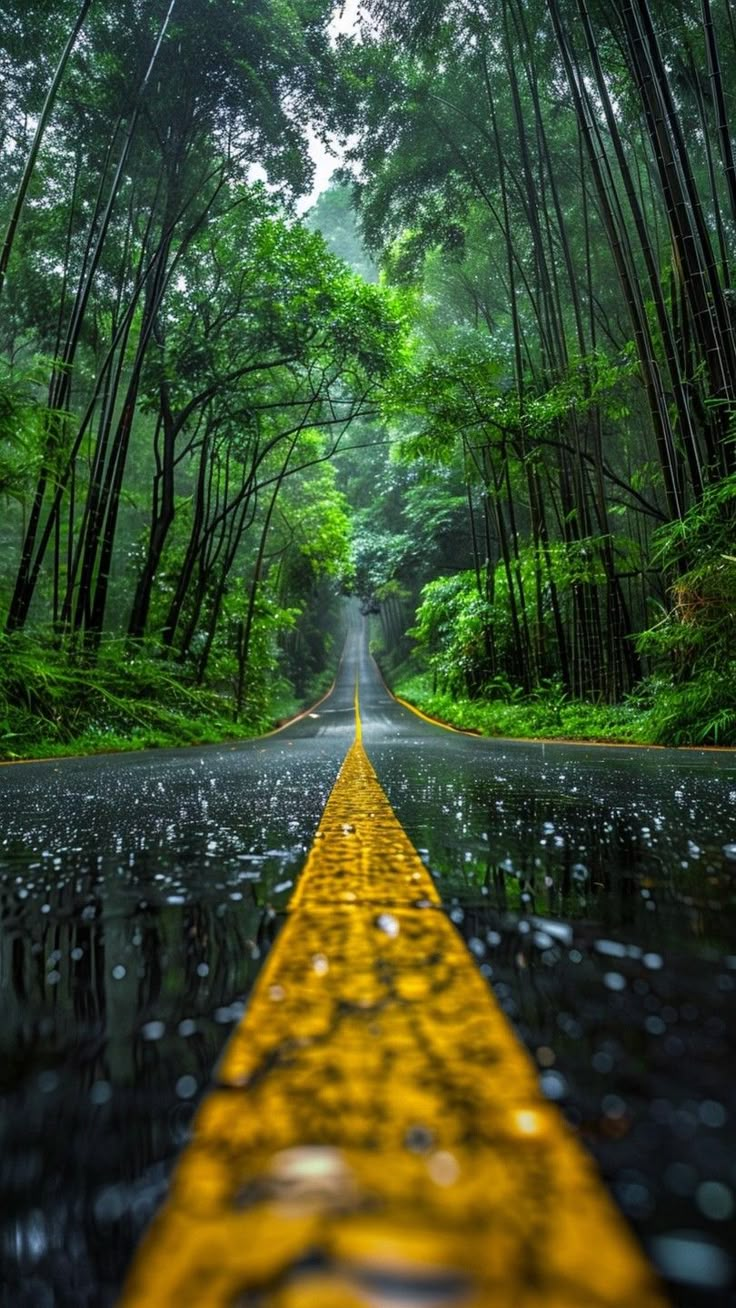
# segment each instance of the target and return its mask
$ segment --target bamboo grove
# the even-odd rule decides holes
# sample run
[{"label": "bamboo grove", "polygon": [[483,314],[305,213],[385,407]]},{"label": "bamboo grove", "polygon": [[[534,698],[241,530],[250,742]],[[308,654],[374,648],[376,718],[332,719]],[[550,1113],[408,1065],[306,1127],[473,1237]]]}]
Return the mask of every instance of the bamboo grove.
[{"label": "bamboo grove", "polygon": [[[736,453],[736,155],[736,14],[729,0],[364,0],[354,31],[337,36],[330,0],[23,1],[2,13],[0,197],[0,494],[2,498],[3,691],[10,737],[39,715],[60,740],[91,719],[86,700],[103,695],[109,720],[128,680],[138,696],[181,702],[210,686],[237,725],[271,721],[284,673],[303,696],[326,665],[342,589],[379,600],[388,644],[403,658],[408,627],[427,682],[458,697],[625,705],[656,740],[725,742],[736,737]],[[341,173],[305,224],[294,205],[311,186],[310,138],[332,144]]]},{"label": "bamboo grove", "polygon": [[[376,2],[352,63],[362,94],[352,170],[365,231],[395,279],[422,287],[421,345],[395,385],[394,419],[404,423],[401,452],[409,462],[459,467],[467,491],[473,554],[464,592],[456,577],[428,587],[418,633],[444,680],[474,694],[498,677],[528,693],[555,682],[569,695],[614,702],[638,688],[641,706],[658,699],[660,736],[672,739],[728,739],[736,727],[733,659],[736,599],[734,401],[736,397],[734,294],[736,220],[734,154],[736,20],[732,4],[706,1],[476,0],[446,3]],[[449,638],[445,613],[449,602],[457,615]]]}]

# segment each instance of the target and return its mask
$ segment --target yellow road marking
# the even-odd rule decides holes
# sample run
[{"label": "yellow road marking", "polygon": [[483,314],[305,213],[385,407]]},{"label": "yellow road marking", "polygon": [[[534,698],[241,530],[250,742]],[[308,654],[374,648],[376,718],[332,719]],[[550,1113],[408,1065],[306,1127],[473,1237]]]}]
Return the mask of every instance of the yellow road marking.
[{"label": "yellow road marking", "polygon": [[458,728],[428,715],[407,700],[397,695],[393,692],[389,692],[396,701],[403,707],[424,721],[432,725],[440,727],[447,731],[457,734],[476,736],[480,733],[472,731]]},{"label": "yellow road marking", "polygon": [[376,1308],[409,1301],[444,1308],[660,1308],[664,1301],[646,1263],[596,1175],[594,1166],[557,1111],[541,1095],[534,1065],[513,1034],[459,935],[443,912],[434,884],[396,817],[362,746],[356,687],[356,736],[333,790],[280,935],[259,977],[248,1011],[225,1050],[213,1088],[197,1114],[192,1142],[180,1160],[166,1205],[142,1244],[123,1295],[124,1308],[218,1308],[223,1305],[269,1308]]},{"label": "yellow road marking", "polygon": [[477,737],[479,733],[475,731],[465,730],[451,725],[439,719],[429,716],[409,701],[397,695],[389,686],[376,660],[372,657],[372,661],[380,681],[390,698],[413,714],[431,725],[439,727],[454,734]]},{"label": "yellow road marking", "polygon": [[315,702],[304,709],[292,717],[283,722],[277,727],[266,732],[257,737],[252,737],[244,738],[247,740],[253,739],[258,740],[267,739],[279,734],[288,728],[311,714],[327,700],[332,694],[335,689],[337,678],[337,672],[335,677],[327,691]]}]

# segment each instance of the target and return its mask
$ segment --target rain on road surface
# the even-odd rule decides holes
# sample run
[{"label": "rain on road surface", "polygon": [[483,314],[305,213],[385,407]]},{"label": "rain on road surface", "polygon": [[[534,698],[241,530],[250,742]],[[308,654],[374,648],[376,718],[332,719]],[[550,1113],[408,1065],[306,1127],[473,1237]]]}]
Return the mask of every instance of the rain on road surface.
[{"label": "rain on road surface", "polygon": [[239,745],[13,766],[0,770],[3,843],[0,853],[2,1027],[0,1146],[2,1303],[32,1307],[113,1304],[139,1236],[164,1197],[168,1177],[223,1044],[238,1021],[271,944],[354,731],[353,686],[359,674],[365,748],[400,822],[432,872],[448,913],[538,1066],[543,1090],[578,1129],[622,1210],[667,1280],[672,1301],[691,1307],[734,1304],[734,1196],[736,1192],[735,993],[736,759],[733,754],[524,744],[468,738],[425,723],[390,700],[356,632],[352,633],[334,693],[311,714],[275,736]]}]

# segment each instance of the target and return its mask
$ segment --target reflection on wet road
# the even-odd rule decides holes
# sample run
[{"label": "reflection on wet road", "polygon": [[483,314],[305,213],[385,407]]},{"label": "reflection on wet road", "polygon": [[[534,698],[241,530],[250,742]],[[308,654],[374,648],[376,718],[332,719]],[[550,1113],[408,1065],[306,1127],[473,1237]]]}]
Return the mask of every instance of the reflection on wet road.
[{"label": "reflection on wet road", "polygon": [[345,722],[353,723],[350,693],[342,710],[337,694],[318,718],[306,718],[282,735],[240,746],[11,767],[0,770],[3,843],[0,858],[2,928],[0,1056],[3,1302],[35,1307],[112,1304],[137,1238],[165,1192],[166,1179],[222,1045],[242,1013],[250,988],[269,947],[345,752]]},{"label": "reflection on wet road", "polygon": [[[281,734],[241,746],[6,768],[0,774],[4,838],[0,858],[2,1024],[0,1028],[3,1302],[30,1305],[112,1304],[136,1239],[165,1192],[166,1180],[223,1043],[237,1021],[275,932],[352,735],[353,656],[347,656],[334,697]],[[400,821],[429,865],[446,906],[539,1066],[543,1089],[581,1130],[621,1206],[670,1281],[674,1300],[688,1306],[734,1303],[735,1098],[733,1087],[736,967],[736,762],[733,755],[518,745],[468,739],[426,725],[388,699],[364,653],[360,656],[365,746]]]},{"label": "reflection on wet road", "polygon": [[257,1303],[260,1308],[385,1308],[408,1302],[427,1308],[574,1308],[665,1307],[650,1270],[596,1176],[589,1158],[542,1092],[534,1063],[523,1050],[446,913],[431,877],[396,818],[363,749],[357,713],[357,733],[326,808],[281,932],[254,990],[247,1014],[228,1045],[171,1185],[170,1198],[136,1257],[122,1302],[124,1308],[199,1308],[202,1286],[210,1308]]}]

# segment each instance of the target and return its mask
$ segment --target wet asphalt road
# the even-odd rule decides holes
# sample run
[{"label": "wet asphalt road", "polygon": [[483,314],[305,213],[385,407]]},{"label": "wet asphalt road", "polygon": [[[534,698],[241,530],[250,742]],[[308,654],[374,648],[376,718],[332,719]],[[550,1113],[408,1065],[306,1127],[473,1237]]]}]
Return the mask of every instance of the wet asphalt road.
[{"label": "wet asphalt road", "polygon": [[667,1278],[673,1301],[688,1308],[736,1305],[736,754],[695,751],[639,751],[470,739],[424,723],[387,696],[357,632],[352,632],[334,694],[310,715],[271,738],[236,745],[0,768],[0,991],[3,1021],[0,1025],[0,1303],[22,1308],[112,1305],[136,1240],[157,1205],[219,1051],[240,1014],[272,940],[353,732],[353,687],[359,671],[364,743],[397,814],[437,879],[446,907],[539,1067],[544,1090],[578,1127],[624,1213]]}]

